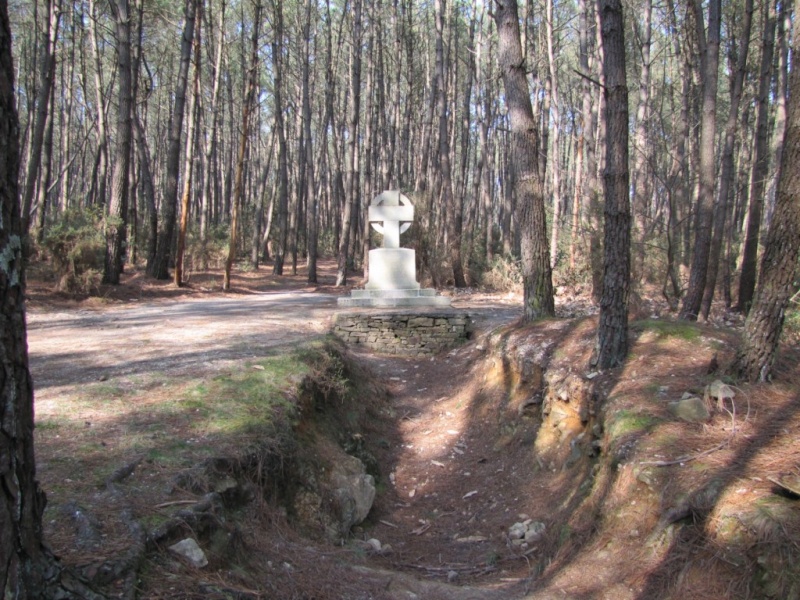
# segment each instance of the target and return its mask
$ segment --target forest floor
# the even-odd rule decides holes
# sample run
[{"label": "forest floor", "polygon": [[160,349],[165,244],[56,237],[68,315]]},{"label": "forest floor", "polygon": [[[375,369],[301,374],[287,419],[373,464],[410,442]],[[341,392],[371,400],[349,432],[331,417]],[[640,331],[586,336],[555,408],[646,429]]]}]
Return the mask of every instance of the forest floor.
[{"label": "forest floor", "polygon": [[[471,313],[477,325],[473,341],[434,358],[411,359],[352,352],[348,357],[386,396],[363,432],[382,474],[372,512],[343,547],[301,536],[277,507],[250,507],[239,516],[248,568],[238,570],[228,563],[197,570],[159,555],[148,555],[136,587],[143,598],[406,598],[484,600],[499,598],[742,598],[757,594],[748,587],[761,573],[750,573],[721,541],[722,505],[746,522],[744,506],[771,506],[778,491],[771,479],[800,471],[800,402],[798,391],[800,349],[794,340],[786,345],[772,386],[738,386],[735,404],[701,424],[678,423],[666,412],[667,401],[703,391],[720,374],[708,372],[712,356],[724,367],[734,350],[742,318],[729,313],[706,325],[673,325],[665,305],[645,299],[633,324],[631,353],[625,368],[599,375],[587,369],[596,323],[591,305],[581,294],[562,290],[557,302],[559,318],[524,328],[508,328],[522,315],[519,296],[471,291],[453,297],[453,307]],[[183,289],[129,271],[121,286],[103,287],[98,295],[82,297],[53,292],[53,284],[33,271],[28,283],[29,346],[36,393],[38,477],[49,498],[46,538],[67,565],[99,564],[130,546],[129,524],[118,516],[125,508],[147,527],[157,527],[177,508],[198,501],[184,489],[176,494],[169,484],[181,469],[247,444],[247,439],[197,426],[215,410],[192,398],[241,371],[263,370],[265,357],[273,359],[326,334],[341,290],[333,287],[335,264],[324,262],[319,285],[309,286],[303,272],[275,278],[270,268],[234,274],[232,292],[222,293],[220,272],[195,273]],[[542,421],[531,414],[532,405],[510,406],[507,387],[491,383],[506,376],[502,344],[519,348],[532,344],[547,350],[549,369],[578,373],[609,401],[602,450],[617,457],[608,474],[586,457],[571,468],[555,468],[537,459],[534,447]],[[687,514],[715,535],[665,534],[664,515],[718,479],[726,482],[712,510],[692,505]],[[524,547],[512,544],[508,528],[530,519],[547,527],[541,539]],[[641,465],[689,456],[660,470],[661,487],[642,484]],[[792,534],[800,509],[789,494],[788,514],[778,527]],[[800,583],[772,582],[774,589],[800,593]],[[781,542],[782,534],[769,531],[754,546]],[[115,475],[130,466],[134,477],[115,487]],[[606,481],[602,495],[588,492]],[[379,539],[381,552],[364,542]]]}]

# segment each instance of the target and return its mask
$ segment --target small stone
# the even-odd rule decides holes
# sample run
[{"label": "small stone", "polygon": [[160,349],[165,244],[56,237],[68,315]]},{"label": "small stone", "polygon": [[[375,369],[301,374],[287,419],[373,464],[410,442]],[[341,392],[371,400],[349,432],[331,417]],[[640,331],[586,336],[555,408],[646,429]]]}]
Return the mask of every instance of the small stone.
[{"label": "small stone", "polygon": [[520,539],[524,538],[527,528],[523,523],[516,523],[509,528],[509,537],[513,540]]},{"label": "small stone", "polygon": [[690,397],[677,402],[673,402],[668,405],[668,410],[676,417],[688,422],[705,422],[710,418],[710,414],[703,400],[697,397]]},{"label": "small stone", "polygon": [[461,538],[457,538],[455,541],[459,543],[476,543],[483,542],[489,540],[485,536],[479,535],[471,535],[473,536],[468,536]]},{"label": "small stone", "polygon": [[716,399],[720,402],[727,399],[733,399],[735,396],[735,392],[731,387],[719,380],[715,380],[708,386],[707,391],[709,396]]},{"label": "small stone", "polygon": [[524,541],[529,544],[539,541],[543,536],[547,526],[542,522],[531,522],[527,527],[527,529],[524,535]]},{"label": "small stone", "polygon": [[193,538],[187,538],[167,548],[173,553],[187,560],[190,564],[196,568],[202,568],[208,565],[208,561],[203,551]]}]

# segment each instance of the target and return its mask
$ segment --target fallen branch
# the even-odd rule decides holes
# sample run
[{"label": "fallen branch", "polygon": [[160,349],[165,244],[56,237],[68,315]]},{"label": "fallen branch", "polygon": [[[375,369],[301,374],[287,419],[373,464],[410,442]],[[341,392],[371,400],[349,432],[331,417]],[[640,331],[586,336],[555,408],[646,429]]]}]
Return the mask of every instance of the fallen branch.
[{"label": "fallen branch", "polygon": [[195,504],[198,500],[177,500],[175,501],[171,501],[162,503],[154,506],[154,508],[159,509],[167,507],[176,505],[180,505]]}]

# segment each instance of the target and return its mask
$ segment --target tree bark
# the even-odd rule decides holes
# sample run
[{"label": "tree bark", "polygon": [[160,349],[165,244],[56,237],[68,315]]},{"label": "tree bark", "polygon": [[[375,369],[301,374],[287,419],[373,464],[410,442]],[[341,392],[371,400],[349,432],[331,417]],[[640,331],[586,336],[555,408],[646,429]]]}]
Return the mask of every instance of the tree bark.
[{"label": "tree bark", "polygon": [[443,38],[446,6],[446,0],[435,0],[436,51],[436,92],[438,115],[438,132],[439,142],[438,153],[441,181],[441,204],[447,212],[447,223],[446,221],[448,254],[456,288],[466,288],[461,249],[463,219],[461,203],[457,201],[453,191],[453,183],[451,159],[451,150],[448,127],[447,92],[445,80],[445,71],[444,42]]},{"label": "tree bark", "polygon": [[498,0],[494,15],[499,37],[498,59],[502,72],[509,118],[512,157],[514,169],[514,181],[519,209],[524,300],[524,319],[529,322],[535,319],[555,315],[550,259],[546,227],[542,174],[539,169],[539,130],[533,114],[520,39],[518,11],[516,0]]},{"label": "tree bark", "polygon": [[741,36],[741,45],[737,53],[735,70],[731,77],[731,102],[725,129],[725,135],[722,155],[718,206],[715,213],[712,242],[710,250],[708,275],[701,308],[702,318],[707,321],[713,299],[726,230],[726,222],[733,190],[734,176],[734,151],[739,113],[739,107],[742,95],[750,38],[754,0],[746,0],[744,21]]},{"label": "tree bark", "polygon": [[126,252],[130,165],[132,134],[132,108],[133,104],[131,62],[131,18],[129,0],[111,0],[112,11],[114,15],[117,42],[118,90],[117,141],[112,178],[112,187],[105,226],[106,248],[103,282],[114,285],[119,284]]},{"label": "tree bark", "polygon": [[188,77],[194,31],[194,22],[198,0],[186,0],[184,29],[181,38],[180,61],[175,92],[175,99],[168,142],[164,189],[161,205],[161,228],[158,232],[156,254],[153,263],[147,266],[148,273],[157,279],[169,279],[169,264],[175,232],[178,188],[178,177],[180,166],[181,138],[182,134]]},{"label": "tree bark", "polygon": [[243,106],[243,112],[232,199],[231,204],[231,221],[228,253],[225,263],[223,283],[223,291],[231,291],[231,272],[237,249],[237,234],[239,215],[239,205],[242,201],[243,189],[243,175],[248,138],[250,134],[249,123],[254,103],[257,84],[258,58],[258,42],[262,8],[260,0],[256,0],[254,8],[253,29],[251,41],[251,48],[250,63],[247,70],[247,84]]},{"label": "tree bark", "polygon": [[304,26],[305,61],[303,67],[302,100],[303,122],[305,141],[305,151],[304,162],[306,177],[306,188],[308,209],[307,220],[308,236],[307,277],[308,283],[317,283],[318,226],[318,196],[316,186],[315,170],[312,137],[312,114],[310,96],[310,79],[312,43],[311,18],[311,3],[307,4],[306,11],[306,18]]},{"label": "tree bark", "polygon": [[[217,133],[219,124],[218,111],[219,88],[222,69],[222,52],[225,41],[225,20],[226,0],[220,0],[219,5],[219,19],[213,67],[213,81],[209,107],[210,131],[207,135],[205,143],[205,163],[210,169],[217,149]],[[201,207],[200,212],[199,234],[201,241],[205,242],[207,237],[209,217],[212,206],[212,199],[213,179],[209,174],[205,179],[202,191]],[[208,38],[212,38],[210,31]]]},{"label": "tree bark", "polygon": [[604,277],[599,319],[596,362],[600,369],[617,367],[622,364],[627,354],[628,346],[628,299],[630,283],[630,234],[631,228],[629,178],[628,123],[628,97],[626,71],[623,8],[620,0],[602,0],[599,5],[604,55],[603,68],[605,79],[606,115],[606,162],[604,180],[605,208],[604,213]]},{"label": "tree bark", "polygon": [[[737,354],[732,370],[741,377],[751,381],[767,381],[770,376],[778,347],[786,310],[790,299],[797,291],[796,279],[800,244],[800,173],[797,167],[800,156],[800,69],[797,64],[793,62],[790,77],[784,150],[777,189],[775,213],[768,232],[758,286],[753,304],[746,321],[742,344]],[[800,56],[800,36],[795,35],[793,42],[793,56]],[[800,0],[795,0],[794,5],[795,14],[800,14]]]},{"label": "tree bark", "polygon": [[27,235],[30,226],[31,212],[40,166],[49,106],[56,69],[56,59],[55,52],[61,13],[59,0],[44,0],[47,7],[45,18],[46,26],[42,42],[42,48],[40,80],[36,101],[36,109],[27,168],[27,174],[22,203],[22,222],[23,232]]},{"label": "tree bark", "polygon": [[702,8],[699,0],[692,0],[702,61],[702,116],[701,125],[699,186],[694,250],[689,285],[680,314],[680,318],[694,321],[698,317],[706,284],[711,243],[716,170],[715,165],[716,105],[719,58],[721,18],[721,0],[709,0],[708,34],[704,33]]},{"label": "tree bark", "polygon": [[283,275],[284,262],[288,235],[289,188],[286,131],[282,100],[283,96],[283,26],[283,9],[281,0],[278,0],[276,7],[276,15],[275,40],[272,46],[274,77],[275,123],[278,135],[278,180],[277,221],[278,235],[274,250],[273,275]]},{"label": "tree bark", "polygon": [[194,68],[193,87],[188,109],[189,119],[184,157],[183,180],[183,190],[181,196],[181,209],[176,251],[174,277],[173,282],[178,287],[183,286],[183,272],[185,245],[189,219],[191,190],[192,186],[192,168],[194,160],[194,150],[196,146],[195,133],[200,114],[199,108],[200,102],[201,46],[202,0],[199,0],[195,19],[194,50]]},{"label": "tree bark", "polygon": [[555,56],[554,25],[554,0],[546,0],[546,29],[550,87],[550,106],[552,114],[553,148],[553,156],[550,162],[552,174],[552,190],[553,216],[551,225],[550,248],[550,262],[553,267],[557,265],[558,253],[558,245],[560,228],[562,195],[561,194],[561,165],[559,150],[561,133],[560,110],[559,81]]},{"label": "tree bark", "polygon": [[648,156],[649,152],[647,136],[650,107],[649,97],[650,87],[650,52],[652,37],[652,0],[645,0],[643,11],[643,32],[636,26],[640,44],[639,46],[642,64],[639,79],[639,93],[634,144],[634,175],[631,193],[631,201],[637,237],[635,241],[636,250],[632,278],[634,285],[638,285],[643,280],[646,249],[648,224],[647,220],[650,198],[648,187]]},{"label": "tree bark", "polygon": [[362,17],[362,0],[353,0],[353,32],[351,82],[352,109],[349,127],[350,165],[350,170],[348,178],[348,186],[342,220],[342,233],[338,250],[336,287],[346,285],[348,264],[350,255],[351,236],[355,235],[354,218],[353,211],[358,205],[357,199],[359,186],[358,157],[358,130],[360,111]]},{"label": "tree bark", "polygon": [[38,189],[37,194],[38,213],[37,217],[38,225],[36,229],[36,238],[38,243],[43,242],[49,191],[51,183],[53,152],[54,120],[55,122],[55,97],[54,88],[51,88],[50,108],[48,112],[47,123],[42,151],[41,170],[39,177]]},{"label": "tree bark", "polygon": [[10,31],[6,0],[0,0],[0,588],[4,597],[23,599],[46,598],[97,598],[87,590],[68,589],[61,580],[63,571],[53,555],[43,543],[42,516],[47,500],[36,479],[34,443],[34,407],[33,384],[29,370],[25,313],[25,281],[23,251],[24,230],[21,215],[19,189],[19,129],[14,94],[14,71],[11,50],[12,35]]},{"label": "tree bark", "polygon": [[108,143],[106,121],[105,100],[103,96],[104,88],[102,75],[101,60],[98,45],[96,25],[95,4],[94,0],[89,0],[89,11],[88,20],[90,45],[94,64],[94,76],[95,98],[97,116],[96,126],[98,135],[97,144],[96,172],[89,200],[90,204],[106,204],[106,184],[108,165]]},{"label": "tree bark", "polygon": [[762,44],[761,65],[759,84],[753,164],[750,186],[750,197],[744,246],[742,252],[742,262],[737,309],[748,313],[752,301],[756,282],[756,272],[758,256],[758,243],[761,224],[764,195],[769,167],[768,145],[769,103],[775,32],[775,0],[764,0],[764,20]]}]

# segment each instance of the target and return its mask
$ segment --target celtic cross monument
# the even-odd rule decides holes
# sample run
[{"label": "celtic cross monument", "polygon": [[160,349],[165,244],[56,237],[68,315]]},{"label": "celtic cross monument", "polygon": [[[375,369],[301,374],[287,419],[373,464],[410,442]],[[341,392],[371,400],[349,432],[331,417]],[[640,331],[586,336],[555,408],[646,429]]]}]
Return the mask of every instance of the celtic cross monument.
[{"label": "celtic cross monument", "polygon": [[338,304],[344,306],[450,306],[450,298],[437,296],[434,289],[421,289],[416,277],[415,250],[399,246],[401,234],[408,230],[414,220],[414,207],[410,200],[399,191],[384,191],[371,201],[368,211],[368,219],[372,227],[383,236],[382,247],[369,250],[369,278],[364,290],[353,290],[350,297],[340,298]]}]

